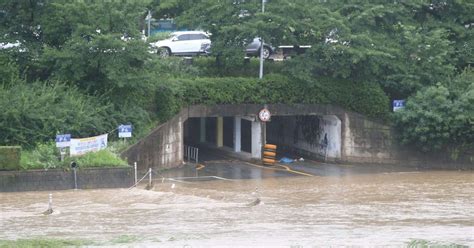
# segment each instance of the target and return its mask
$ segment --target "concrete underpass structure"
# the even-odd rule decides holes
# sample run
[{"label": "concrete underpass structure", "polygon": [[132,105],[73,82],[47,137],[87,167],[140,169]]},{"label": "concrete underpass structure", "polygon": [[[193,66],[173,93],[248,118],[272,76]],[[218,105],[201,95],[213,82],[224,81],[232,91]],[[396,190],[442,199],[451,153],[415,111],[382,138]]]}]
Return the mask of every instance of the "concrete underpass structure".
[{"label": "concrete underpass structure", "polygon": [[183,149],[184,145],[199,147],[210,147],[253,160],[260,160],[262,155],[262,146],[266,143],[276,144],[280,154],[296,154],[300,156],[327,161],[354,163],[410,164],[417,161],[408,161],[406,155],[397,148],[394,144],[390,127],[370,120],[359,114],[347,111],[339,107],[330,105],[302,104],[291,105],[281,104],[271,104],[265,105],[272,115],[271,120],[264,123],[260,121],[257,115],[264,105],[256,104],[240,104],[236,105],[218,105],[210,106],[198,105],[185,108],[172,119],[156,128],[147,136],[121,154],[131,163],[137,162],[140,169],[153,168],[170,168],[179,166],[183,164]]}]

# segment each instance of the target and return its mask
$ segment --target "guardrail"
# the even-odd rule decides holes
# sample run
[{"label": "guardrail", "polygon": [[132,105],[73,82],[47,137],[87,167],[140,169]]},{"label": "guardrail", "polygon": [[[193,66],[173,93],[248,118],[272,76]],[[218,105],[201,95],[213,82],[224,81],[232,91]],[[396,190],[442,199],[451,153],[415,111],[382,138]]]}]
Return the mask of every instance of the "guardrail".
[{"label": "guardrail", "polygon": [[189,162],[193,162],[196,164],[198,164],[199,149],[198,148],[186,145],[184,145],[184,159],[185,159]]}]

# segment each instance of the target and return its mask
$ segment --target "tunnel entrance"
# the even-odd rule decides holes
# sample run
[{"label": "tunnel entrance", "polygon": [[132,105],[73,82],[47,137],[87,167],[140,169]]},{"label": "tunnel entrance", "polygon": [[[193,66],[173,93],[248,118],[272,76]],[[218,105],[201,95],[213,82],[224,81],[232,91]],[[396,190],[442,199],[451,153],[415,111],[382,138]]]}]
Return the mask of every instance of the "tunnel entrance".
[{"label": "tunnel entrance", "polygon": [[[200,157],[204,159],[221,159],[224,154],[229,155],[229,153],[241,154],[245,157],[251,157],[252,149],[252,121],[239,117],[200,117],[198,118],[188,118],[183,124],[183,141],[184,146],[190,146],[199,148],[201,154],[208,154]],[[258,137],[262,135],[259,133]],[[215,154],[216,152],[221,154]]]},{"label": "tunnel entrance", "polygon": [[341,158],[341,122],[337,116],[331,115],[297,115],[293,116],[273,116],[270,122],[267,123],[266,131],[267,143],[278,145],[278,154],[283,155],[297,155],[309,157],[320,160],[335,160]]},{"label": "tunnel entrance", "polygon": [[199,140],[200,138],[199,134],[200,124],[199,118],[189,118],[188,120],[184,122],[183,129],[183,140],[185,145],[195,146],[195,145],[199,144]]},{"label": "tunnel entrance", "polygon": [[[250,117],[211,117],[189,118],[184,122],[183,140],[185,145],[197,147],[204,153],[208,151],[218,152],[220,156],[211,156],[215,158],[220,158],[224,155],[240,154],[250,158],[261,158],[261,147],[264,143],[262,136],[266,138],[266,143],[278,145],[277,156],[298,156],[307,157],[320,160],[336,160],[341,158],[341,122],[337,116],[333,115],[294,115],[290,116],[272,116],[271,121],[266,122],[266,128],[261,128],[264,124]],[[263,136],[262,132],[266,132]]]},{"label": "tunnel entrance", "polygon": [[216,136],[217,118],[215,117],[207,117],[205,123],[205,141],[214,144],[216,144]]},{"label": "tunnel entrance", "polygon": [[246,119],[241,119],[241,150],[245,152],[251,153],[252,149],[251,142],[252,137],[251,130],[251,121],[245,120]]},{"label": "tunnel entrance", "polygon": [[223,145],[230,148],[234,148],[234,134],[233,136],[234,128],[234,118],[232,117],[224,117],[223,120]]}]

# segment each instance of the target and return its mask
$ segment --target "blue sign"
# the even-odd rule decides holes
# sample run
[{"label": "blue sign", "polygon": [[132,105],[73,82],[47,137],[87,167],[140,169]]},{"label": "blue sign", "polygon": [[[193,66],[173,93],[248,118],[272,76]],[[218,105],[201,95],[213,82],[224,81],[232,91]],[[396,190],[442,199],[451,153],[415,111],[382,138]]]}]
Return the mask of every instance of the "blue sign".
[{"label": "blue sign", "polygon": [[120,125],[118,128],[119,139],[120,138],[127,138],[132,137],[132,125]]},{"label": "blue sign", "polygon": [[60,134],[56,135],[56,147],[61,147],[59,148],[65,147],[69,147],[70,145],[71,138],[71,134]]},{"label": "blue sign", "polygon": [[405,107],[406,103],[406,101],[404,100],[394,100],[393,103],[393,111],[396,111],[401,109]]}]

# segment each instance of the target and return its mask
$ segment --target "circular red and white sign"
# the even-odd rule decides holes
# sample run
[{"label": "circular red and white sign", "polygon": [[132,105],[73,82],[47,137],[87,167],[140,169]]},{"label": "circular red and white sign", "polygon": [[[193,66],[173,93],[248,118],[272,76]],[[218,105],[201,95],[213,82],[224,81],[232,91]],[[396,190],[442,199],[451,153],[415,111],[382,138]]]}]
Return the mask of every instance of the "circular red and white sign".
[{"label": "circular red and white sign", "polygon": [[265,108],[261,110],[260,111],[258,115],[260,120],[264,122],[266,122],[270,120],[271,114],[269,110]]}]

